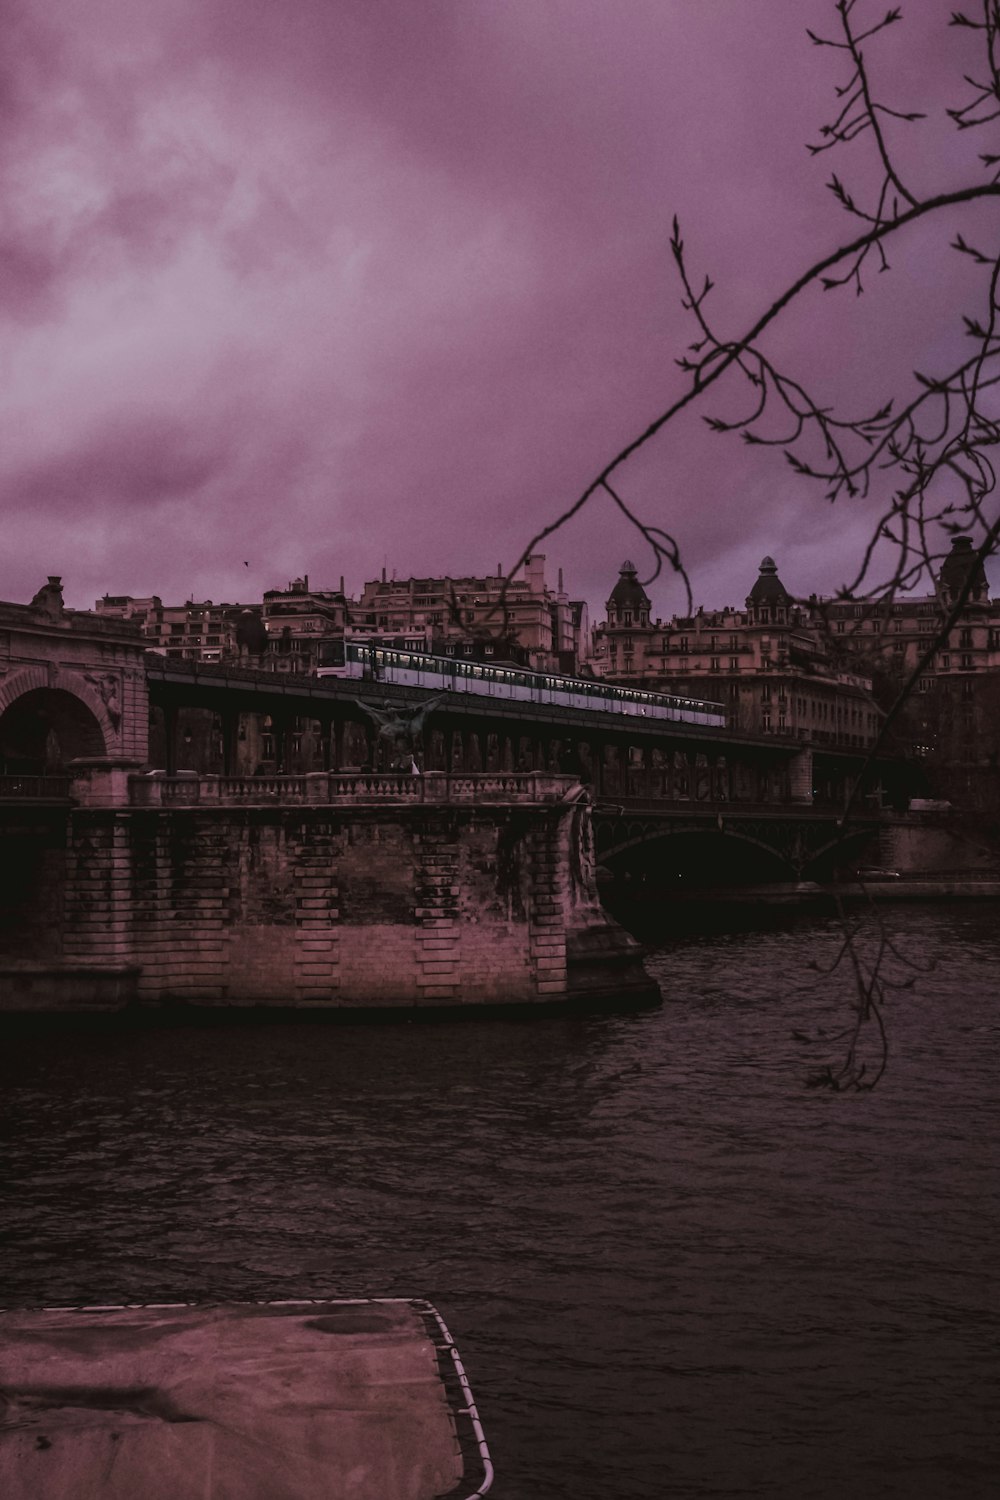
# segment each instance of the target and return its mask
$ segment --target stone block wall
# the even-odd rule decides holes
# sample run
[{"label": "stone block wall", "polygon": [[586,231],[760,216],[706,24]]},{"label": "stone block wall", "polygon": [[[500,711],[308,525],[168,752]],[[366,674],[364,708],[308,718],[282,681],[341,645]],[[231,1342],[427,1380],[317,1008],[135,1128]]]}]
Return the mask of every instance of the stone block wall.
[{"label": "stone block wall", "polygon": [[575,813],[571,806],[427,808],[418,805],[390,809],[313,807],[76,809],[69,820],[63,949],[68,963],[106,967],[135,964],[139,999],[155,1004],[387,1007],[542,1002],[567,998],[567,927],[575,920],[566,852]]}]

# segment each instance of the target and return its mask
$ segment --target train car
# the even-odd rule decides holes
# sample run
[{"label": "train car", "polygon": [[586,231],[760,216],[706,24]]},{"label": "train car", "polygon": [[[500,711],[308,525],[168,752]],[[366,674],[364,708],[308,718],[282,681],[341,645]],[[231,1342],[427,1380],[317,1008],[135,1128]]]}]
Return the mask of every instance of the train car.
[{"label": "train car", "polygon": [[631,716],[694,723],[717,729],[725,728],[725,711],[719,703],[655,693],[641,688],[622,688],[596,680],[533,671],[522,667],[438,656],[413,650],[346,641],[341,660],[330,661],[317,670],[317,676],[381,682],[440,691],[467,693],[540,705],[613,712]]}]

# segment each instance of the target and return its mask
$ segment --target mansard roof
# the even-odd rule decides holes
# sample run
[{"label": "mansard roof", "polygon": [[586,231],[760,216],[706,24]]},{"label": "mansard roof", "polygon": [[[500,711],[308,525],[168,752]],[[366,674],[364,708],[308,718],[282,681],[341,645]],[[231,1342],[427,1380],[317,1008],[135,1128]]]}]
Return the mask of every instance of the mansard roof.
[{"label": "mansard roof", "polygon": [[971,537],[956,534],[952,540],[951,550],[942,563],[939,579],[945,598],[955,599],[964,587],[971,574],[971,585],[968,597],[975,599],[979,590],[988,595],[988,583],[982,562],[978,559]]},{"label": "mansard roof", "polygon": [[747,600],[748,607],[778,605],[784,605],[792,602],[792,598],[779,579],[775,561],[769,556],[765,556],[760,564],[759,577],[755,582]]},{"label": "mansard roof", "polygon": [[638,580],[636,566],[627,559],[621,566],[619,578],[607,602],[609,607],[614,606],[619,609],[649,609],[650,601],[642,585]]}]

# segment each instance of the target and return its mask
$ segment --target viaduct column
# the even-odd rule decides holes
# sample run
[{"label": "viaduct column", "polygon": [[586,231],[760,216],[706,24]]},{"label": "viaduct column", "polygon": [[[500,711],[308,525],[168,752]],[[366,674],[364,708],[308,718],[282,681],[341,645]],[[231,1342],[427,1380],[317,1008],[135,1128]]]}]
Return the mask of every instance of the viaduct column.
[{"label": "viaduct column", "polygon": [[790,761],[788,771],[789,797],[791,802],[812,805],[813,799],[813,753],[811,748],[805,748],[797,753]]}]

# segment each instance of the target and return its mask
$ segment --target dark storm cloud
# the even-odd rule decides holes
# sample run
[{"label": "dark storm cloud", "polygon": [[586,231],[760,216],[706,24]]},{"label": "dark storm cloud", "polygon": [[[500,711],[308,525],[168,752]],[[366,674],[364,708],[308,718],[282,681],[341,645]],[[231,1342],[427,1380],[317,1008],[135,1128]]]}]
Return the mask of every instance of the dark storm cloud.
[{"label": "dark storm cloud", "polygon": [[[426,4],[248,0],[88,0],[69,8],[26,2],[8,9],[0,148],[0,312],[5,344],[0,463],[11,540],[2,594],[28,598],[71,537],[72,565],[59,561],[76,603],[100,591],[251,596],[302,571],[355,588],[386,561],[400,572],[489,568],[514,557],[535,525],[571,501],[599,467],[681,389],[673,359],[692,335],[680,311],[667,248],[671,216],[680,212],[695,263],[717,279],[716,313],[728,333],[740,332],[812,255],[848,234],[802,145],[824,116],[834,76],[802,34],[827,14],[826,0],[692,6],[685,0],[426,0]],[[792,588],[832,588],[843,578],[865,519],[859,506],[833,516],[775,459],[712,438],[697,419],[684,421],[629,469],[628,492],[681,537],[706,604],[742,598],[762,552],[778,552]],[[965,296],[943,239],[929,248],[904,245],[864,310],[817,295],[773,332],[770,346],[832,395],[877,396],[906,368],[950,351],[945,313]],[[548,544],[549,557],[596,606],[635,540],[605,507]],[[892,90],[950,103],[939,77],[958,43],[914,6],[891,69]],[[913,151],[922,187],[948,175],[953,147]],[[234,525],[254,539],[250,571],[232,542]],[[653,602],[664,614],[681,600],[665,586]]]}]

